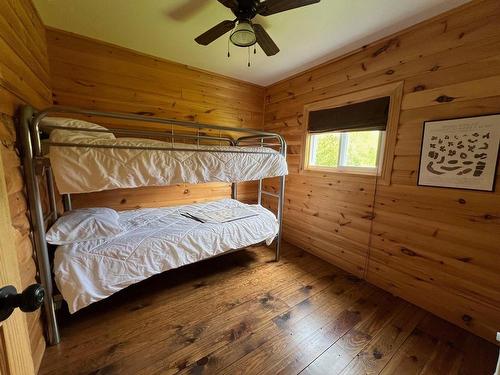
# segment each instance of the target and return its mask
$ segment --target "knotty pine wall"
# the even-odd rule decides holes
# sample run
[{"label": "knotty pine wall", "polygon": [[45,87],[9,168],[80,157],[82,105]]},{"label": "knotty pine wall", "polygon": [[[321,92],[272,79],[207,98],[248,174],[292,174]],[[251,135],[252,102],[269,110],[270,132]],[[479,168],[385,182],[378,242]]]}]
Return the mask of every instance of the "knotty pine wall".
[{"label": "knotty pine wall", "polygon": [[[16,285],[17,289],[22,289],[35,282],[36,270],[32,244],[30,238],[30,226],[28,218],[28,209],[19,154],[16,145],[16,133],[13,117],[20,105],[28,103],[40,108],[48,106],[52,101],[51,96],[49,67],[45,37],[45,29],[40,20],[37,13],[29,0],[6,0],[2,2],[0,17],[0,149],[1,159],[4,165],[11,215],[20,270],[22,285]],[[40,309],[35,312],[24,314],[27,320],[35,369],[39,367],[45,348],[45,343],[40,315]]]},{"label": "knotty pine wall", "polygon": [[[367,46],[353,53],[268,87],[266,91],[264,129],[284,133],[289,145],[289,164],[291,173],[287,181],[284,226],[285,239],[361,277],[491,341],[500,325],[500,178],[495,179],[497,192],[492,193],[416,186],[423,121],[429,120],[500,113],[500,2],[496,0],[476,1],[379,42]],[[304,128],[303,107],[307,103],[397,81],[405,82],[398,131],[395,153],[390,186],[376,185],[373,178],[321,173],[299,173],[299,164]]]},{"label": "knotty pine wall", "polygon": [[[49,28],[47,35],[54,104],[110,111],[126,112],[236,127],[262,128],[264,88],[192,68],[84,37]],[[90,194],[73,195],[73,202],[75,207],[104,205],[118,209],[129,209],[141,207],[172,205],[230,197],[230,184],[211,183],[200,185],[182,185],[121,190]],[[256,200],[255,183],[239,184],[239,199],[246,201]],[[112,126],[113,122],[103,123]]]}]

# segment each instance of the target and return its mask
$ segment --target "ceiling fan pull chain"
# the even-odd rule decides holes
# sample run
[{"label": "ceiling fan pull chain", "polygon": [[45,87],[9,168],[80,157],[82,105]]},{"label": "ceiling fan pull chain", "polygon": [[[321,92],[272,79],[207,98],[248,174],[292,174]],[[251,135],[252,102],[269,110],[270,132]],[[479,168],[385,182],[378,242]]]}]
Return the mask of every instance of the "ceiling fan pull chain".
[{"label": "ceiling fan pull chain", "polygon": [[227,57],[230,58],[230,39],[228,39],[228,51],[227,49],[228,53],[227,51]]},{"label": "ceiling fan pull chain", "polygon": [[252,66],[251,65],[250,60],[250,47],[248,47],[248,67]]}]

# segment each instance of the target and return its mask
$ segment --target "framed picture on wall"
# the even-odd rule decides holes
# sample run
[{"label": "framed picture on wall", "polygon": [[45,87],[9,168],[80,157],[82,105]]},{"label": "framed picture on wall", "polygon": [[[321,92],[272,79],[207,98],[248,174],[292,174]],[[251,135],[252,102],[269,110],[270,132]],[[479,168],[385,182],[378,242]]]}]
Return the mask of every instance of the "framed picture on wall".
[{"label": "framed picture on wall", "polygon": [[494,187],[499,150],[500,128],[500,114],[455,119],[424,122],[419,172],[417,185],[422,186],[442,187],[488,191],[493,191]]}]

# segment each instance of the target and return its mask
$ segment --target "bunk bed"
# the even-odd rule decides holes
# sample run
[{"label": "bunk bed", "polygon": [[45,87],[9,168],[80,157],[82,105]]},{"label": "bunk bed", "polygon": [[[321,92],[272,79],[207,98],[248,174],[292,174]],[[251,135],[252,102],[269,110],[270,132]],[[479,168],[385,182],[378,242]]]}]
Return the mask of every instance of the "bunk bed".
[{"label": "bunk bed", "polygon": [[[98,111],[56,106],[38,112],[29,106],[23,106],[19,115],[19,131],[34,240],[40,279],[47,294],[44,302],[48,344],[58,344],[60,338],[55,311],[55,289],[53,285],[53,272],[58,287],[72,312],[109,296],[117,291],[161,272],[264,242],[269,245],[276,240],[275,260],[279,260],[281,241],[286,166],[286,142],[279,134],[244,128],[238,128],[129,114]],[[216,182],[231,182],[231,199],[173,207],[152,208],[118,212],[107,208],[72,210],[71,195],[112,189],[170,185],[182,183]],[[88,231],[69,230],[72,235],[84,233],[82,238],[60,241],[60,235],[72,220],[84,220],[80,216],[89,217],[95,225],[97,215],[102,215],[105,225],[115,223],[118,228],[112,236],[84,235]],[[258,180],[257,205],[248,205],[237,201],[237,183]],[[82,119],[109,119],[113,121],[151,123],[154,127],[114,126],[110,129]],[[274,191],[263,191],[263,178],[279,178],[278,188]],[[261,205],[263,195],[277,200],[276,215]],[[217,220],[217,213],[240,212],[237,220]],[[58,212],[55,184],[63,199],[65,212],[61,216]],[[48,243],[58,245],[53,257]],[[43,203],[45,195],[48,203],[45,209]]]}]

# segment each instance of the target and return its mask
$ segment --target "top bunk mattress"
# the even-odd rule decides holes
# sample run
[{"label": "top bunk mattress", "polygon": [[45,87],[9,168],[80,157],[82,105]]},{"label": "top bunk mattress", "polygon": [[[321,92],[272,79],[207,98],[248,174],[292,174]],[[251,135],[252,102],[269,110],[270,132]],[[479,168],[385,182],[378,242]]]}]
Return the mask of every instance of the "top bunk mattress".
[{"label": "top bunk mattress", "polygon": [[[173,207],[149,208],[118,212],[120,224],[124,231],[113,237],[69,243],[57,247],[54,259],[54,273],[56,283],[72,313],[92,303],[103,299],[128,286],[160,273],[221,254],[265,241],[269,246],[277,235],[279,227],[278,222],[274,214],[260,205],[248,205],[232,199],[224,199],[218,201]],[[181,215],[186,212],[196,215],[201,215],[233,208],[243,208],[254,213],[254,216],[223,223],[208,222],[202,223]]]},{"label": "top bunk mattress", "polygon": [[[101,132],[61,130],[53,130],[50,135],[50,143],[83,144],[106,147],[101,148],[87,147],[72,147],[50,146],[49,155],[57,188],[61,194],[94,192],[122,188],[131,188],[147,186],[160,186],[187,183],[195,184],[210,182],[239,182],[257,180],[269,177],[283,176],[288,174],[286,159],[279,153],[271,148],[198,145],[166,142],[155,140],[135,138],[117,138],[111,133],[101,131],[107,129],[98,125],[78,120],[58,118],[44,118],[42,124],[78,128],[95,129]],[[150,147],[167,148],[173,146],[185,150],[145,150],[125,148],[104,148],[109,146],[126,147]]]}]

